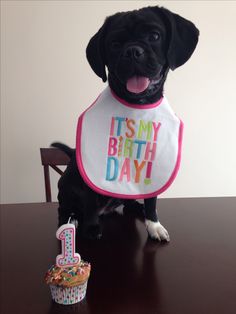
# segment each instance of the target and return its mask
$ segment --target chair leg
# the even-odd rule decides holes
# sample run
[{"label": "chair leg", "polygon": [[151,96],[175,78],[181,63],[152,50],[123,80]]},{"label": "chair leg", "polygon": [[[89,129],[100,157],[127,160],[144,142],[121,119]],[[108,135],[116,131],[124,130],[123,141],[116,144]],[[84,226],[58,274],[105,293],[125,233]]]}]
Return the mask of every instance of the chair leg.
[{"label": "chair leg", "polygon": [[49,171],[49,167],[50,166],[46,165],[44,167],[44,172],[45,186],[46,202],[52,202],[51,193],[50,178]]}]

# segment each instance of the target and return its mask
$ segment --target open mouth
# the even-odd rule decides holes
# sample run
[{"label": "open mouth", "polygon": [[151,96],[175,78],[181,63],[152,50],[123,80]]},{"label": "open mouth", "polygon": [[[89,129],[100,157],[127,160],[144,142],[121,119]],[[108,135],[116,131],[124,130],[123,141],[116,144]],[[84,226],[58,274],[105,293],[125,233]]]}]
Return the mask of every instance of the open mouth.
[{"label": "open mouth", "polygon": [[158,86],[161,81],[163,77],[163,75],[159,75],[159,76],[152,79],[142,76],[134,76],[128,79],[126,83],[126,88],[130,93],[139,94],[145,91],[150,89],[150,90],[154,89]]}]

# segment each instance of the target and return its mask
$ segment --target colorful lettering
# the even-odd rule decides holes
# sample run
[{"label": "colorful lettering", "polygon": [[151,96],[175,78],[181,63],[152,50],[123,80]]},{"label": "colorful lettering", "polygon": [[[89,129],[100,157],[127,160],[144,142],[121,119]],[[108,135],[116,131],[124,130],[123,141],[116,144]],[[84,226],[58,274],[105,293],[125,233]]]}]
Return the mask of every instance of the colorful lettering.
[{"label": "colorful lettering", "polygon": [[125,118],[121,117],[116,117],[115,120],[118,121],[117,132],[117,134],[115,135],[120,136],[121,134],[122,122],[126,121],[125,120]]},{"label": "colorful lettering", "polygon": [[106,173],[105,177],[107,181],[124,181],[128,182],[132,181],[137,184],[141,182],[141,177],[144,179],[143,184],[151,184],[152,166],[156,156],[158,137],[159,131],[161,126],[161,122],[140,120],[138,122],[133,119],[118,116],[111,118],[110,131],[110,135],[108,143]]},{"label": "colorful lettering", "polygon": [[125,133],[126,137],[130,138],[134,137],[135,133],[135,130],[133,126],[131,126],[135,124],[135,121],[132,119],[127,119],[126,123],[128,130],[129,128],[130,133],[127,132]]},{"label": "colorful lettering", "polygon": [[139,159],[141,155],[142,149],[142,145],[145,145],[146,143],[146,141],[138,140],[137,139],[133,142],[136,144],[138,144],[137,152],[136,157],[136,159]]},{"label": "colorful lettering", "polygon": [[115,120],[114,116],[113,118],[112,116],[110,131],[110,136],[113,136],[114,134]]},{"label": "colorful lettering", "polygon": [[140,177],[141,171],[145,165],[146,163],[147,162],[143,160],[140,164],[139,166],[138,161],[139,160],[134,160],[135,170],[136,170],[135,179],[135,183],[139,183],[140,181]]},{"label": "colorful lettering", "polygon": [[[108,157],[107,161],[106,176],[106,180],[109,181],[113,181],[117,179],[118,175],[118,159],[115,157]],[[111,168],[112,168],[113,172],[112,174]],[[113,166],[112,164],[113,162]]]},{"label": "colorful lettering", "polygon": [[[151,142],[147,142],[147,144],[145,154],[145,160],[149,160],[153,161],[155,159],[156,149],[156,145],[157,145],[154,141],[152,148],[151,146]],[[149,159],[149,155],[151,154],[151,156]]]},{"label": "colorful lettering", "polygon": [[157,138],[158,132],[161,126],[161,123],[156,124],[155,122],[152,122],[154,133],[153,141],[157,141]]},{"label": "colorful lettering", "polygon": [[146,179],[145,177],[144,182],[146,185],[151,183],[151,175],[152,167],[152,163],[150,160],[147,164],[146,175]]},{"label": "colorful lettering", "polygon": [[126,157],[130,157],[131,159],[133,152],[133,140],[126,138],[124,145],[124,156]]},{"label": "colorful lettering", "polygon": [[119,138],[119,145],[118,152],[118,156],[119,158],[122,154],[123,139],[123,138],[121,135]]},{"label": "colorful lettering", "polygon": [[142,120],[140,120],[140,122],[138,132],[138,139],[142,139],[143,135],[143,132],[146,132],[146,139],[147,141],[151,140],[152,126],[152,122],[150,121],[146,123]]},{"label": "colorful lettering", "polygon": [[111,137],[109,138],[108,151],[108,156],[115,156],[117,152],[117,142],[118,142],[116,138],[115,137]]},{"label": "colorful lettering", "polygon": [[120,175],[119,180],[120,181],[122,181],[124,176],[128,177],[127,178],[127,182],[130,182],[130,172],[131,174],[130,165],[130,160],[129,158],[125,158],[124,162],[122,166]]}]

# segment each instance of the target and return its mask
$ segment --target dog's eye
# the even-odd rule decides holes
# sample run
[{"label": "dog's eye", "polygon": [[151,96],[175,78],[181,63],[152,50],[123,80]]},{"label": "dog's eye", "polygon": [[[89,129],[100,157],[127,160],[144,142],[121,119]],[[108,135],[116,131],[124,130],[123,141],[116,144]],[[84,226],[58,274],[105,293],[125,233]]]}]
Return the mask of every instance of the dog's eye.
[{"label": "dog's eye", "polygon": [[121,46],[121,44],[117,41],[112,41],[110,45],[112,49],[119,49]]},{"label": "dog's eye", "polygon": [[157,32],[151,32],[153,33],[149,34],[149,41],[155,41],[159,40],[160,36],[161,35]]}]

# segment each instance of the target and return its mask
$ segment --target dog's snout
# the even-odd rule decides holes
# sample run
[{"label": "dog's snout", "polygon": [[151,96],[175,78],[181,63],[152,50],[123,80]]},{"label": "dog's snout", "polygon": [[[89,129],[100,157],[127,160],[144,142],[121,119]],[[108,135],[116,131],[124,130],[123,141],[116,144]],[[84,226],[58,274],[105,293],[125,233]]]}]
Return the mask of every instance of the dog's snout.
[{"label": "dog's snout", "polygon": [[127,58],[138,60],[143,58],[144,56],[144,50],[141,46],[135,45],[134,45],[127,47],[124,51],[123,56]]}]

